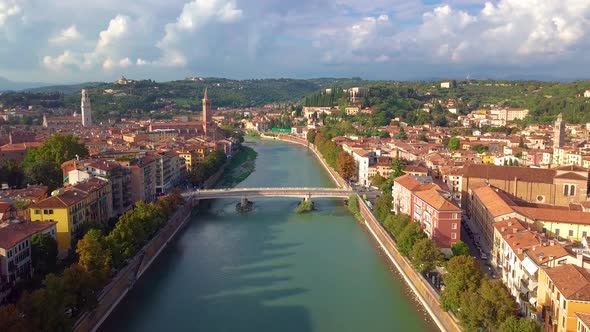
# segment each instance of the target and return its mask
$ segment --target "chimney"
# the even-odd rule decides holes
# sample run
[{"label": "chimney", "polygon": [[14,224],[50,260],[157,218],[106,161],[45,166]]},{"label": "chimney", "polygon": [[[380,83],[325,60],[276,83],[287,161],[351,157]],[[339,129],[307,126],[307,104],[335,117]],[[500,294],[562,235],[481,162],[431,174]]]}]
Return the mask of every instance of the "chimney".
[{"label": "chimney", "polygon": [[532,249],[534,251],[536,251],[536,246],[533,246]]},{"label": "chimney", "polygon": [[518,229],[517,231],[517,228],[513,228],[513,232],[514,234],[517,233]]},{"label": "chimney", "polygon": [[583,258],[583,254],[579,253],[577,253],[576,256],[576,265],[583,268],[584,267]]}]

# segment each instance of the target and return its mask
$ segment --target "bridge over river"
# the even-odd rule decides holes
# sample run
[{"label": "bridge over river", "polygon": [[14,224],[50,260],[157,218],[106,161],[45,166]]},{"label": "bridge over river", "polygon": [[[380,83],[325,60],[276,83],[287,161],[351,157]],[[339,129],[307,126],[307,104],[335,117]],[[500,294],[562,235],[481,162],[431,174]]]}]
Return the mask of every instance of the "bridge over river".
[{"label": "bridge over river", "polygon": [[218,189],[198,190],[186,192],[183,195],[188,198],[197,199],[233,198],[238,198],[275,197],[288,197],[305,199],[320,198],[347,198],[354,193],[353,190],[337,188],[323,188],[301,187],[263,187],[259,188],[232,188]]}]

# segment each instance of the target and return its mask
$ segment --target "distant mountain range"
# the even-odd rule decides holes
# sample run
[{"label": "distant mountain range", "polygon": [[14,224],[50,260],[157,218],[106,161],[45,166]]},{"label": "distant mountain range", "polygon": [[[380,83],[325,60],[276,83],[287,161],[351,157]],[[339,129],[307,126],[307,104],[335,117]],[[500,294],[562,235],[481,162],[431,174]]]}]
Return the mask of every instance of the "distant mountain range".
[{"label": "distant mountain range", "polygon": [[71,84],[61,85],[57,85],[49,83],[33,82],[22,82],[12,81],[7,79],[3,77],[0,77],[0,91],[27,91],[39,93],[45,93],[58,92],[67,94],[72,92],[77,91],[85,87],[91,87],[103,84],[102,82],[90,82]]}]

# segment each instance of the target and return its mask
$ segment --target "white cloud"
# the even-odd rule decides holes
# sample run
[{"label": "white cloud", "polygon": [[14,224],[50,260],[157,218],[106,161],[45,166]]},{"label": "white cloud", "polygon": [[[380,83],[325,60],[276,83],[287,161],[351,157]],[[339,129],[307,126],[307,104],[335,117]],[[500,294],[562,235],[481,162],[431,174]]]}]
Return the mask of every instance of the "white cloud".
[{"label": "white cloud", "polygon": [[122,68],[123,69],[133,65],[133,62],[127,57],[123,58],[119,60],[115,60],[110,57],[107,57],[104,61],[102,65],[102,68],[107,71],[110,71],[118,68]]},{"label": "white cloud", "polygon": [[118,15],[110,21],[107,29],[100,32],[99,37],[98,43],[96,49],[100,50],[104,49],[126,36],[129,32],[129,17],[122,15]]},{"label": "white cloud", "polygon": [[243,13],[242,9],[238,9],[234,0],[195,0],[185,4],[182,11],[174,23],[168,23],[165,27],[165,36],[158,44],[162,46],[178,42],[180,35],[184,32],[194,32],[203,26],[212,22],[229,23],[237,22],[242,17]]},{"label": "white cloud", "polygon": [[61,30],[60,33],[50,38],[48,42],[51,44],[58,44],[79,39],[81,35],[74,24],[69,27]]},{"label": "white cloud", "polygon": [[16,0],[0,0],[0,27],[2,27],[10,17],[15,16],[21,13],[22,9],[21,8]]},{"label": "white cloud", "polygon": [[66,66],[80,66],[80,59],[75,56],[71,51],[67,50],[61,54],[55,57],[47,56],[43,57],[43,63],[45,67],[51,70],[57,71],[62,69]]}]

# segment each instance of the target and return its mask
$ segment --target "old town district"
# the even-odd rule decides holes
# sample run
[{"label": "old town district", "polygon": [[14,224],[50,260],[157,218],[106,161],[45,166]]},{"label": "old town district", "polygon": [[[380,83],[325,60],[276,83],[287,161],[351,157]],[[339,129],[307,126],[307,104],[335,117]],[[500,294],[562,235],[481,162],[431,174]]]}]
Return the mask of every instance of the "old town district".
[{"label": "old town district", "polygon": [[[395,118],[390,125],[377,129],[386,134],[381,137],[362,137],[352,134],[334,137],[330,140],[352,157],[356,164],[353,186],[361,193],[376,187],[375,178],[388,179],[395,170],[396,161],[403,163],[403,175],[396,177],[391,184],[391,212],[409,215],[445,254],[451,255],[451,247],[460,241],[468,243],[472,254],[480,260],[482,269],[493,278],[501,279],[517,303],[523,316],[542,321],[558,331],[588,331],[590,327],[590,202],[589,194],[590,125],[568,125],[558,116],[553,125],[530,125],[517,133],[468,131],[462,133],[461,128],[472,128],[473,121],[489,121],[489,125],[502,125],[527,113],[525,109],[494,109],[485,114],[475,113],[458,119],[459,125],[452,128],[429,125],[409,126]],[[83,90],[80,116],[44,116],[43,126],[14,126],[0,133],[0,159],[11,159],[16,163],[22,162],[31,148],[38,148],[55,133],[72,133],[89,151],[88,156],[70,159],[60,164],[64,183],[50,192],[48,187],[39,185],[15,188],[5,185],[0,193],[0,300],[7,296],[18,281],[32,276],[31,239],[37,233],[49,234],[57,240],[59,257],[67,258],[85,223],[105,223],[123,214],[140,201],[153,202],[176,187],[185,185],[189,171],[215,150],[230,158],[239,147],[239,139],[230,137],[221,128],[222,124],[252,132],[308,140],[308,134],[319,132],[324,125],[317,114],[331,115],[343,111],[320,107],[305,107],[300,115],[292,114],[293,123],[305,124],[272,134],[271,120],[284,116],[284,112],[271,106],[251,109],[213,110],[205,92],[201,117],[177,116],[171,120],[125,119],[115,124],[93,123],[90,100]],[[351,106],[344,110],[347,115],[371,114],[374,110]],[[230,115],[237,112],[244,116],[239,121]]]}]

